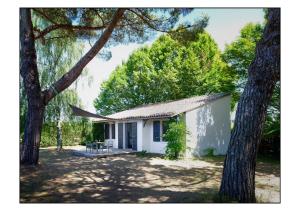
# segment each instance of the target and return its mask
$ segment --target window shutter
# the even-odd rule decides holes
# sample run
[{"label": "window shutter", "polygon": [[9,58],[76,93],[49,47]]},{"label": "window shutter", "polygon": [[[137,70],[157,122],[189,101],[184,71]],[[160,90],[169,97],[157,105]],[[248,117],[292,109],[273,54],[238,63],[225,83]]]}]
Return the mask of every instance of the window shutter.
[{"label": "window shutter", "polygon": [[153,141],[155,142],[159,142],[160,140],[160,121],[154,121],[153,124]]},{"label": "window shutter", "polygon": [[115,124],[112,124],[112,139],[115,139]]},{"label": "window shutter", "polygon": [[105,128],[105,139],[109,139],[109,124],[105,124],[104,126]]}]

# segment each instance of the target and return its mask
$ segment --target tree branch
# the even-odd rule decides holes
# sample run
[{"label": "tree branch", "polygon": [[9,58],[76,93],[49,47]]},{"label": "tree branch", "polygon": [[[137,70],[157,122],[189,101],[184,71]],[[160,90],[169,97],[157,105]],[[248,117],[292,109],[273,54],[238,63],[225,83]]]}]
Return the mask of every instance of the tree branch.
[{"label": "tree branch", "polygon": [[101,30],[106,28],[106,26],[105,25],[97,26],[83,26],[79,25],[61,24],[55,24],[57,25],[52,25],[47,27],[38,34],[35,38],[36,40],[42,38],[47,34],[58,29],[75,30]]},{"label": "tree branch", "polygon": [[65,74],[57,81],[50,86],[47,90],[43,91],[44,99],[45,104],[47,104],[51,99],[64,90],[70,86],[79,76],[82,72],[84,67],[92,60],[103,47],[106,43],[110,37],[114,29],[115,28],[122,17],[125,11],[125,9],[118,9],[114,15],[112,20],[101,36],[93,46],[75,65]]},{"label": "tree branch", "polygon": [[[194,27],[198,24],[190,25],[189,25],[185,27],[179,28],[181,29],[171,30],[166,30],[160,29],[155,26],[150,22],[152,21],[156,21],[152,19],[149,16],[141,14],[131,9],[126,9],[133,13],[138,17],[147,25],[148,25],[148,27],[156,31],[162,32],[165,33],[169,33],[180,32],[178,31]],[[139,11],[141,12],[140,9]]]},{"label": "tree branch", "polygon": [[34,11],[42,16],[51,23],[54,24],[58,24],[54,21],[43,12],[35,8],[33,8],[33,12]]},{"label": "tree branch", "polygon": [[144,16],[137,12],[131,9],[128,9],[129,11],[133,13],[138,17],[147,25],[152,29],[156,31],[164,32],[168,32],[169,31],[159,29],[154,26],[150,21],[151,20],[146,20],[145,16]]}]

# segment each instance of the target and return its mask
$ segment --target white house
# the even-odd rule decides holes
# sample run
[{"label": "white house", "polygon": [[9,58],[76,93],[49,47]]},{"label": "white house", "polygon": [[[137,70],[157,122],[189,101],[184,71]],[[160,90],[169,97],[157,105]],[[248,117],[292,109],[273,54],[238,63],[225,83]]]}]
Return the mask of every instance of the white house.
[{"label": "white house", "polygon": [[113,140],[113,147],[121,149],[130,149],[138,151],[146,150],[147,152],[164,154],[167,143],[163,140],[162,136],[166,129],[166,123],[168,119],[182,115],[186,124],[186,127],[189,132],[186,136],[186,157],[200,156],[204,155],[207,149],[211,148],[215,149],[215,154],[226,154],[227,149],[230,137],[230,103],[231,97],[227,94],[216,94],[212,95],[198,96],[174,101],[170,101],[162,103],[150,104],[141,106],[106,116],[102,116],[89,113],[91,117],[98,117],[94,122],[105,122],[105,139]]}]

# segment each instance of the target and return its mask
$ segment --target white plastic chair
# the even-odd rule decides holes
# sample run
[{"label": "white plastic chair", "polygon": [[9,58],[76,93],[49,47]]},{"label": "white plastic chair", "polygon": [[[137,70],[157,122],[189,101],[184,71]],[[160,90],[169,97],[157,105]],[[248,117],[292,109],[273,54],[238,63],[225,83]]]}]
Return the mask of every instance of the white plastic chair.
[{"label": "white plastic chair", "polygon": [[111,140],[105,140],[104,146],[107,150],[107,153],[109,153],[109,149],[111,148],[112,150],[113,146],[113,141]]}]

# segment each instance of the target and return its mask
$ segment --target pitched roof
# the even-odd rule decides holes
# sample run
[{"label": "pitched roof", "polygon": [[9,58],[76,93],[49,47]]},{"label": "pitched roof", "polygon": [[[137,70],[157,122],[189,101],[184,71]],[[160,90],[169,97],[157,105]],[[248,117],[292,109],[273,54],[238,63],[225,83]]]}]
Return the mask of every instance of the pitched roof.
[{"label": "pitched roof", "polygon": [[163,118],[172,117],[185,112],[195,109],[208,103],[228,95],[230,94],[220,93],[222,94],[217,94],[198,96],[171,101],[153,104],[149,104],[140,106],[105,116],[107,119],[100,118],[95,120],[95,122],[100,122],[107,121],[108,118],[112,120],[119,120],[142,119],[148,119]]}]

